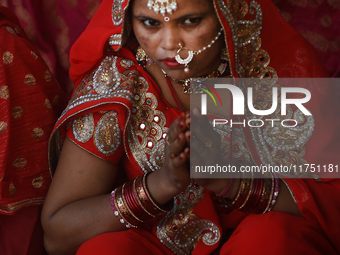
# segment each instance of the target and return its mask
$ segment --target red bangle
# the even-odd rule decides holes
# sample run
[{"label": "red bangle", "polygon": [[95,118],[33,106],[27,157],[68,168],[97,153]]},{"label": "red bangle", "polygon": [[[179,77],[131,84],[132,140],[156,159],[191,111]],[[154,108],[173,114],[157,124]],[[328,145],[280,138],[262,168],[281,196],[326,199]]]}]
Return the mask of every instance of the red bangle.
[{"label": "red bangle", "polygon": [[258,213],[256,214],[262,213],[264,212],[268,204],[268,202],[270,198],[270,193],[272,185],[272,179],[270,178],[264,178],[264,181],[261,196],[260,200],[253,210],[252,213]]},{"label": "red bangle", "polygon": [[232,191],[233,186],[235,181],[236,180],[232,178],[231,180],[230,178],[227,184],[223,190],[221,190],[223,191],[217,194],[218,193],[214,193],[217,195],[216,196],[225,198],[229,197]]}]

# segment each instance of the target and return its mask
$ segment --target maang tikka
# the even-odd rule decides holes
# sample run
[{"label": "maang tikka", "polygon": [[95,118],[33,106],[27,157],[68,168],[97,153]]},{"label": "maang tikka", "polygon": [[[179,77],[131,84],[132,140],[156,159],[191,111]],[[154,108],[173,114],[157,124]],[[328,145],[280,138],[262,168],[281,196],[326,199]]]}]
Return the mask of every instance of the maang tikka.
[{"label": "maang tikka", "polygon": [[176,0],[149,0],[147,5],[149,9],[153,9],[156,13],[160,12],[163,16],[167,13],[170,14],[177,9],[177,4]]}]

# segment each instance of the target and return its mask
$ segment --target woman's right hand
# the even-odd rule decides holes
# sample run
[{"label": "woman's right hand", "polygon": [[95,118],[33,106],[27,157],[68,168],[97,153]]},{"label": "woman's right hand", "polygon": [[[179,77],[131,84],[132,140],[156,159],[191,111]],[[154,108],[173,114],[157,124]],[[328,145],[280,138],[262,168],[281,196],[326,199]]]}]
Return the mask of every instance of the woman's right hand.
[{"label": "woman's right hand", "polygon": [[159,171],[156,171],[149,175],[147,181],[148,188],[154,199],[160,204],[164,204],[176,195],[185,190],[190,183],[189,158],[190,152],[189,145],[186,138],[188,136],[189,128],[186,123],[187,117],[188,117],[186,113],[182,113],[171,125],[166,138],[165,139],[165,147],[164,151],[165,161],[163,165]]}]

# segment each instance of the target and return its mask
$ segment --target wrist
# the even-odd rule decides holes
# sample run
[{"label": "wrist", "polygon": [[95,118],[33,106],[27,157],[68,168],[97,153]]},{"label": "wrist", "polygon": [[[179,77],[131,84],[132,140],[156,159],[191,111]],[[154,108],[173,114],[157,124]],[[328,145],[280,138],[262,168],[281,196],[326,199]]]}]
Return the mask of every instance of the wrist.
[{"label": "wrist", "polygon": [[174,185],[168,180],[167,176],[164,176],[163,171],[156,171],[149,174],[147,179],[146,181],[146,185],[150,193],[150,194],[153,198],[158,204],[163,205],[170,201],[171,200],[177,195],[181,192],[183,191],[175,185]]}]

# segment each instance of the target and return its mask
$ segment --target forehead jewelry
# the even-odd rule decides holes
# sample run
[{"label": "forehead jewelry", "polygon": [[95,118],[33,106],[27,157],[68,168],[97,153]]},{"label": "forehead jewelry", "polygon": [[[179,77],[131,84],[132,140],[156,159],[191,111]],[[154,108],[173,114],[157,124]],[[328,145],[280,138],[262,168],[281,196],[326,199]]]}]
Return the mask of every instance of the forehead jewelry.
[{"label": "forehead jewelry", "polygon": [[166,16],[164,17],[164,21],[169,22],[170,20],[170,18]]},{"label": "forehead jewelry", "polygon": [[188,51],[188,57],[184,59],[183,60],[179,54],[181,50],[186,49],[188,48],[184,47],[179,43],[179,47],[180,47],[177,51],[177,55],[175,56],[175,60],[180,64],[185,65],[184,72],[188,73],[189,71],[189,64],[192,60],[194,56],[199,54],[206,50],[206,49],[211,47],[213,43],[215,43],[221,34],[223,30],[222,28],[221,28],[216,37],[212,40],[210,44],[204,47],[200,50],[196,51]]},{"label": "forehead jewelry", "polygon": [[149,9],[153,9],[156,13],[160,12],[163,16],[167,13],[170,14],[177,9],[177,4],[176,0],[149,0],[147,6]]}]

